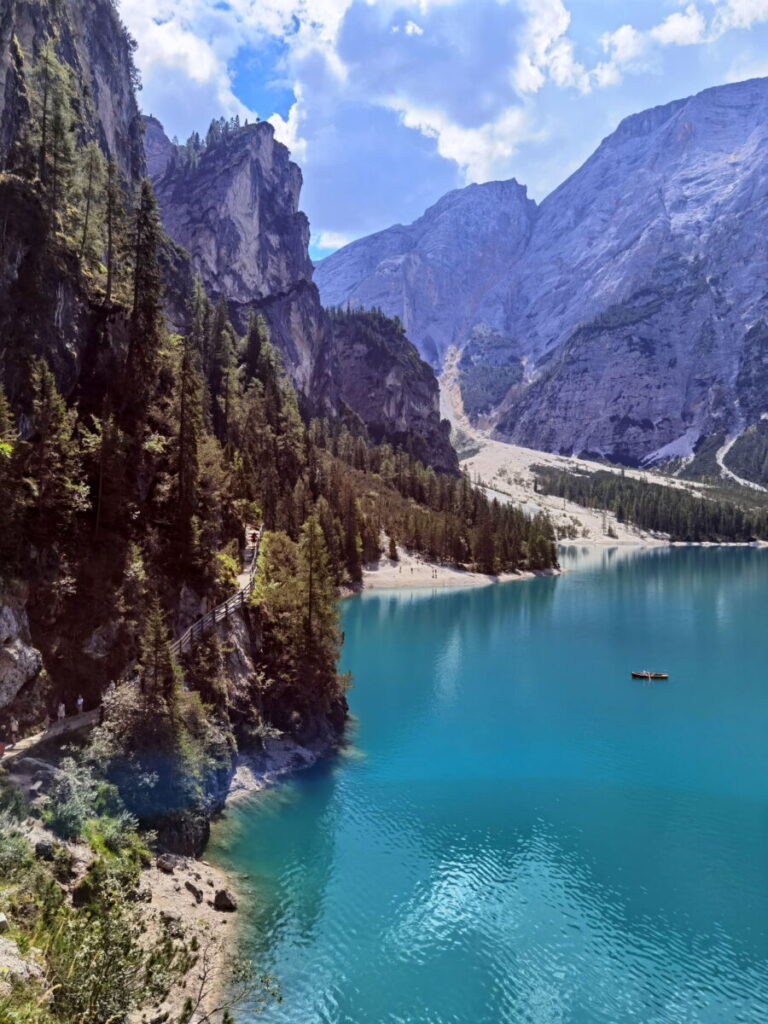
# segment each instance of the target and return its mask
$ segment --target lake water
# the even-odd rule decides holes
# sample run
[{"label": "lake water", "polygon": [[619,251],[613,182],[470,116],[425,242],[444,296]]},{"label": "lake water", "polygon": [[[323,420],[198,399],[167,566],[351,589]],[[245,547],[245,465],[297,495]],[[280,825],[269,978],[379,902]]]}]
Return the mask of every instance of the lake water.
[{"label": "lake water", "polygon": [[[768,1004],[768,551],[682,548],[644,551],[564,552],[564,576],[466,591],[375,593],[344,602],[344,668],[353,671],[351,749],[337,762],[317,767],[232,813],[217,835],[211,856],[249,876],[247,906],[241,910],[244,948],[278,978],[285,1001],[257,1019],[265,1024],[689,1024],[766,1024]],[[630,680],[630,669],[669,671],[670,682],[650,684]]]}]

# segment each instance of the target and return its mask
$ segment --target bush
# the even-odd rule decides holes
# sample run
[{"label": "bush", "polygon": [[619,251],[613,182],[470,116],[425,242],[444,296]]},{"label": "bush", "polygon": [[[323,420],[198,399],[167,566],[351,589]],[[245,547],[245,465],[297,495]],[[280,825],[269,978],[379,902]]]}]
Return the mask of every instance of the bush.
[{"label": "bush", "polygon": [[30,845],[18,828],[13,818],[6,811],[0,814],[0,879],[10,879],[21,869],[32,863],[34,859]]},{"label": "bush", "polygon": [[49,800],[43,815],[43,821],[48,827],[63,839],[73,839],[82,835],[87,821],[95,815],[98,801],[101,794],[101,787],[90,768],[86,765],[77,763],[73,758],[67,758],[62,761],[60,769],[50,789]]}]

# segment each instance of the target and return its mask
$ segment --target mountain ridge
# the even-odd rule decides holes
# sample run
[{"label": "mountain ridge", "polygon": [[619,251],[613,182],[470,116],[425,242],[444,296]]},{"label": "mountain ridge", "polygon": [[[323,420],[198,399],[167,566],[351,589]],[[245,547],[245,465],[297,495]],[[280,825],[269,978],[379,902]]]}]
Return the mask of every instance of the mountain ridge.
[{"label": "mountain ridge", "polygon": [[[585,162],[532,211],[530,231],[516,254],[491,281],[481,268],[471,282],[483,300],[469,311],[460,296],[449,296],[441,317],[462,324],[458,334],[437,340],[419,332],[435,296],[426,289],[409,292],[409,334],[425,358],[440,366],[440,351],[454,346],[469,353],[474,395],[478,378],[491,379],[500,352],[525,372],[511,371],[505,394],[475,397],[475,414],[488,416],[499,438],[554,451],[594,454],[635,464],[672,448],[688,456],[696,442],[719,431],[736,432],[755,420],[768,405],[764,353],[754,329],[766,313],[763,281],[768,261],[761,239],[767,226],[765,146],[768,139],[768,79],[723,85],[625,118]],[[335,302],[342,287],[349,303],[367,306],[375,293],[385,313],[401,316],[406,281],[389,266],[357,282],[350,274],[349,250],[355,247],[360,261],[369,242],[364,238],[322,261],[315,275],[324,301]],[[478,332],[493,336],[493,357],[489,362],[475,340]],[[474,240],[458,260],[463,266],[482,253],[483,240]],[[473,206],[472,192],[460,190],[453,204]],[[499,234],[506,230],[490,211]]]}]

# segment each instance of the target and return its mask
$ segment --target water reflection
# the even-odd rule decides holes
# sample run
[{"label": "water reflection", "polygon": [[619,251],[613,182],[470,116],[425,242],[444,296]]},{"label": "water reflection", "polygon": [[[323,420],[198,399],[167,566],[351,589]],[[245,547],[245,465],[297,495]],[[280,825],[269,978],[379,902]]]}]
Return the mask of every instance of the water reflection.
[{"label": "water reflection", "polygon": [[[260,1020],[274,1024],[492,1024],[534,1021],[544,1024],[731,1024],[768,1021],[768,750],[763,608],[768,597],[768,553],[753,550],[615,549],[563,553],[564,576],[467,592],[376,594],[345,604],[346,663],[358,680],[351,697],[359,728],[355,740],[365,755],[299,777],[286,791],[237,814],[237,829],[224,838],[226,859],[253,873],[249,945],[269,957],[287,998]],[[629,667],[643,667],[645,658],[672,673],[668,685],[651,686],[629,680]]]}]

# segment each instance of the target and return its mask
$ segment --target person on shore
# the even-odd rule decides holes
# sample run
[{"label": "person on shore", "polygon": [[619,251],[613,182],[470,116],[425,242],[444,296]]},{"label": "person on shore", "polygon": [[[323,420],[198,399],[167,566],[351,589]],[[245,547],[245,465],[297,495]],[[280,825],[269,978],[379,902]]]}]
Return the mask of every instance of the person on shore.
[{"label": "person on shore", "polygon": [[10,722],[11,747],[15,747],[18,739],[19,729],[19,723],[15,716],[12,716]]},{"label": "person on shore", "polygon": [[83,713],[84,700],[83,700],[82,696],[78,696],[76,701],[77,713],[79,715]]},{"label": "person on shore", "polygon": [[60,702],[57,709],[57,718],[59,722],[63,721],[66,716],[66,710],[64,702]]}]

